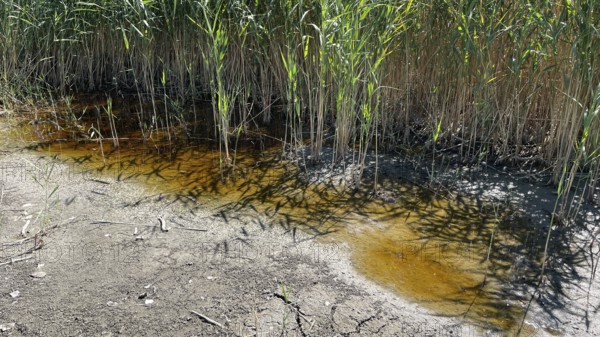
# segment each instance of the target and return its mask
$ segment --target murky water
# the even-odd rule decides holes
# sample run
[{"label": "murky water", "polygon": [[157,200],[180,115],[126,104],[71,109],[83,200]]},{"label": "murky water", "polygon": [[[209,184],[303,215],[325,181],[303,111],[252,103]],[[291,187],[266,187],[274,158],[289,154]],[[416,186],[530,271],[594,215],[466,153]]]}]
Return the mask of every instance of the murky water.
[{"label": "murky water", "polygon": [[248,211],[266,214],[278,225],[290,229],[297,228],[330,240],[341,240],[350,244],[354,264],[359,271],[371,279],[440,314],[463,317],[482,326],[491,326],[503,331],[513,331],[520,324],[525,302],[514,290],[535,272],[535,267],[520,264],[519,255],[536,256],[538,241],[531,239],[535,234],[502,210],[459,198],[446,198],[434,195],[426,189],[391,180],[382,182],[385,188],[394,192],[394,200],[373,198],[368,190],[347,192],[333,185],[307,183],[299,178],[302,170],[278,158],[281,152],[280,134],[265,134],[261,129],[251,128],[238,139],[234,166],[223,169],[220,165],[220,154],[215,142],[205,140],[214,136],[208,112],[198,109],[204,123],[172,129],[173,136],[169,142],[165,128],[160,132],[143,131],[143,119],[136,120],[135,105],[123,105],[117,110],[119,147],[112,138],[106,114],[99,107],[92,115],[86,101],[69,108],[71,113],[58,116],[47,113],[15,123],[10,138],[33,142],[29,149],[43,155],[56,156],[65,163],[122,180],[134,179],[159,189],[173,199],[193,207],[198,203],[211,203],[226,216]]},{"label": "murky water", "polygon": [[397,217],[391,219],[388,212],[375,213],[370,220],[384,225],[377,229],[363,229],[360,234],[347,236],[354,248],[355,262],[358,269],[383,284],[427,307],[444,315],[461,316],[482,324],[490,324],[504,330],[513,330],[517,318],[523,315],[522,307],[509,292],[508,282],[519,273],[514,269],[512,261],[503,259],[497,250],[503,245],[516,249],[518,243],[501,231],[495,218],[478,215],[476,205],[465,205],[441,199],[425,201],[414,199],[412,209],[404,209],[402,203],[396,206]]}]

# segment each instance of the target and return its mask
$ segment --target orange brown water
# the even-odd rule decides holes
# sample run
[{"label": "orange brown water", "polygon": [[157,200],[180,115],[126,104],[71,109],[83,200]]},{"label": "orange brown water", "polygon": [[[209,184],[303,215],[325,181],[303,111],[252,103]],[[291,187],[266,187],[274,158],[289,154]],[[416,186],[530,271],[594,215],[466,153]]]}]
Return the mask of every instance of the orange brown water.
[{"label": "orange brown water", "polygon": [[120,144],[116,148],[111,140],[68,140],[77,130],[89,130],[92,120],[81,119],[76,130],[63,127],[60,131],[53,123],[28,124],[20,122],[21,127],[13,127],[11,138],[37,142],[30,149],[40,154],[57,156],[63,162],[76,165],[82,169],[111,175],[118,179],[134,179],[157,188],[174,199],[193,207],[197,201],[240,213],[251,208],[267,215],[282,226],[301,229],[316,235],[350,244],[354,264],[359,271],[371,279],[440,314],[463,317],[472,322],[506,331],[514,331],[523,313],[522,303],[509,293],[510,280],[514,275],[514,262],[510,253],[519,252],[524,233],[502,222],[502,213],[492,214],[469,200],[442,198],[418,187],[391,180],[383,182],[384,187],[395,192],[396,200],[390,203],[371,197],[368,191],[348,191],[330,184],[309,184],[298,178],[302,170],[277,158],[282,148],[275,142],[264,151],[252,147],[252,137],[241,141],[242,147],[236,151],[235,168],[221,169],[219,149],[212,142],[168,143],[163,133],[155,132],[150,139],[142,140],[140,130],[119,130]]}]

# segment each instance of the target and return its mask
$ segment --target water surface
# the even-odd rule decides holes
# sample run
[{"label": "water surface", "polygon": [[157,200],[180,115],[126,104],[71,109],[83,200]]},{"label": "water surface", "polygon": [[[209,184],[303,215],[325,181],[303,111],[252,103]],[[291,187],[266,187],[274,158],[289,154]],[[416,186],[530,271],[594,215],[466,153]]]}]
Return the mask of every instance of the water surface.
[{"label": "water surface", "polygon": [[112,129],[102,100],[85,101],[13,121],[10,138],[28,142],[29,149],[41,155],[53,156],[82,170],[115,177],[120,180],[135,180],[160,190],[174,200],[195,207],[199,204],[209,203],[225,214],[243,213],[251,210],[269,216],[275,224],[291,229],[299,229],[323,238],[345,242],[351,247],[353,263],[359,272],[383,286],[441,315],[458,316],[485,327],[492,327],[508,333],[516,329],[523,314],[525,301],[514,293],[515,286],[523,278],[532,277],[531,270],[518,264],[518,255],[531,254],[538,241],[531,239],[535,233],[499,205],[492,206],[449,195],[438,195],[424,187],[392,179],[383,179],[382,185],[394,197],[378,198],[367,188],[347,189],[330,181],[309,184],[302,178],[304,169],[281,159],[283,131],[271,128],[269,134],[259,125],[250,126],[231,142],[236,145],[234,166],[224,168],[214,134],[210,110],[199,108],[194,111],[201,121],[193,125],[144,130],[145,120],[140,112],[145,106],[126,101],[114,103],[113,117],[117,120],[117,129]]}]

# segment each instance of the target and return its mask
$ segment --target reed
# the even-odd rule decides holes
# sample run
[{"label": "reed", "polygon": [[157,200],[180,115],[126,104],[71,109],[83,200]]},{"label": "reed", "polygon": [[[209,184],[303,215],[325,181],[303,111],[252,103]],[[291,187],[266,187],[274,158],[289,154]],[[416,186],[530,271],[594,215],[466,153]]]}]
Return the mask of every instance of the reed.
[{"label": "reed", "polygon": [[288,128],[290,131],[289,142],[292,151],[298,149],[302,146],[302,132],[303,128],[302,119],[302,112],[300,104],[299,71],[299,66],[298,45],[293,42],[299,40],[295,37],[302,32],[300,29],[302,22],[298,17],[303,17],[302,0],[299,4],[291,0],[283,0],[281,4],[288,18],[295,18],[297,19],[284,22],[283,27],[283,36],[285,40],[290,41],[290,43],[280,46],[280,52],[285,74],[284,76],[286,85],[282,91],[285,93],[286,108],[284,109],[287,113]]},{"label": "reed", "polygon": [[[275,112],[286,115],[290,146],[295,149],[308,139],[312,159],[319,161],[329,132],[337,161],[350,157],[362,170],[375,141],[383,149],[411,146],[435,138],[436,151],[456,150],[464,162],[486,161],[500,165],[542,165],[553,169],[553,183],[559,183],[563,171],[578,156],[574,148],[583,130],[584,113],[592,106],[594,91],[599,81],[600,5],[594,1],[544,1],[526,2],[447,0],[434,2],[378,0],[235,1],[225,6],[223,1],[158,0],[152,1],[114,1],[8,0],[0,3],[0,98],[6,110],[14,104],[31,104],[53,95],[67,96],[83,92],[111,91],[118,95],[133,93],[140,97],[139,119],[147,137],[165,125],[170,137],[175,121],[165,107],[155,105],[156,97],[184,106],[194,100],[210,97],[215,107],[215,127],[225,163],[230,161],[230,129],[245,128],[256,107],[263,123],[268,123]],[[598,121],[592,122],[586,144],[586,153],[598,153]],[[589,188],[598,181],[598,162],[592,158],[578,169],[589,173]],[[153,101],[151,110],[142,101]]]}]

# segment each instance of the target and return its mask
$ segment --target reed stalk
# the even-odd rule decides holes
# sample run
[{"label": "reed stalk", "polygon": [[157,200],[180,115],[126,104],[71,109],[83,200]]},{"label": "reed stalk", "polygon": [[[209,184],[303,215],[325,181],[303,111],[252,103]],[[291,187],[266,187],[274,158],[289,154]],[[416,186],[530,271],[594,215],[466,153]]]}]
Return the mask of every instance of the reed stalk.
[{"label": "reed stalk", "polygon": [[[435,151],[456,150],[463,162],[485,161],[499,165],[540,165],[553,169],[553,182],[557,185],[564,169],[578,156],[573,147],[580,137],[584,112],[591,107],[593,94],[600,80],[598,58],[600,54],[600,5],[595,1],[527,2],[444,0],[433,3],[424,1],[367,0],[239,1],[232,2],[199,0],[113,1],[82,2],[58,0],[8,0],[0,3],[0,95],[2,107],[43,102],[49,95],[68,96],[85,92],[113,92],[117,95],[133,93],[140,97],[139,124],[148,138],[164,124],[170,137],[176,122],[164,104],[154,104],[157,97],[181,106],[206,97],[213,101],[217,136],[223,152],[223,163],[230,162],[230,129],[237,130],[237,122],[252,120],[250,106],[258,107],[265,125],[278,113],[287,118],[289,149],[304,145],[304,131],[308,132],[312,159],[320,160],[323,146],[333,146],[336,161],[349,158],[362,169],[376,133],[378,146],[385,150],[415,146],[433,135],[441,123]],[[588,188],[595,186],[598,179],[598,162],[592,159],[580,169],[589,174]],[[600,130],[592,127],[586,152],[596,154]],[[152,101],[151,108],[143,102]]]}]

